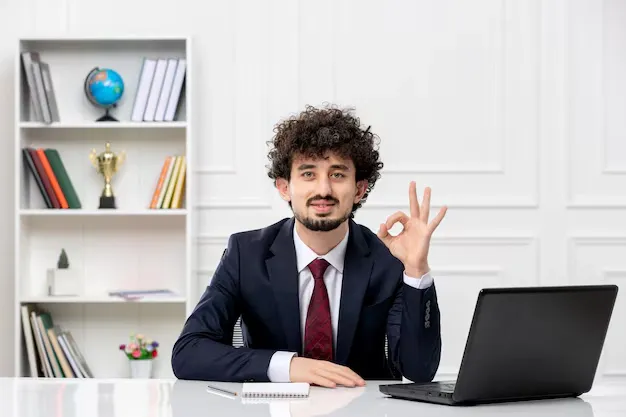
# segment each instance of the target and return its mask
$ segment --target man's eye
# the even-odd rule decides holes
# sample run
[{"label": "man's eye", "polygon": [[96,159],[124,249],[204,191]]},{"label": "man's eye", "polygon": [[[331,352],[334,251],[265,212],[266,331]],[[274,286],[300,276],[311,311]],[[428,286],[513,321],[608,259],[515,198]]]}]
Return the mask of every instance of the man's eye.
[{"label": "man's eye", "polygon": [[311,172],[304,172],[302,175],[306,177],[309,177],[313,175],[313,173]]},{"label": "man's eye", "polygon": [[335,173],[331,175],[335,176],[337,178],[343,178],[344,176],[344,174],[340,173]]}]

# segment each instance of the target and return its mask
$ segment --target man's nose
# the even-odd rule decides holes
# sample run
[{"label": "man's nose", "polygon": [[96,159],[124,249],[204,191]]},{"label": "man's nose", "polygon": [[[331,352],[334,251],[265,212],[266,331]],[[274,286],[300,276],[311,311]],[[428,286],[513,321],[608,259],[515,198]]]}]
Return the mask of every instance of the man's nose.
[{"label": "man's nose", "polygon": [[318,180],[317,185],[317,193],[322,196],[325,196],[332,195],[332,190],[331,183],[329,179],[330,178],[323,177]]}]

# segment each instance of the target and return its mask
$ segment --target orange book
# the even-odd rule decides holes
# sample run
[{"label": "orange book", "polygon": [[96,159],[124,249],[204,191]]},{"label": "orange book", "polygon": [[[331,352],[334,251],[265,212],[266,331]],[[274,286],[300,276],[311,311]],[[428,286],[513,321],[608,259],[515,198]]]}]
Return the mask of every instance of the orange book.
[{"label": "orange book", "polygon": [[61,188],[55,175],[45,154],[43,148],[37,148],[37,154],[48,177],[52,187],[58,199],[62,209],[66,209],[70,207],[69,206],[67,201]]},{"label": "orange book", "polygon": [[159,196],[165,181],[167,175],[168,169],[173,157],[172,156],[168,156],[165,161],[162,168],[158,181],[156,188],[154,192],[150,206],[151,209],[156,209],[158,204]]}]

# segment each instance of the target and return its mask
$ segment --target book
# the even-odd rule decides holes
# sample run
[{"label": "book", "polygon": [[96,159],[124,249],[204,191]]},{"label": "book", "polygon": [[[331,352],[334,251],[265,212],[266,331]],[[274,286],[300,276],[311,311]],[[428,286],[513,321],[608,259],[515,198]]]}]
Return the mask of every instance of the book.
[{"label": "book", "polygon": [[310,384],[300,382],[290,383],[244,382],[242,388],[241,396],[245,398],[304,398],[309,396]]}]

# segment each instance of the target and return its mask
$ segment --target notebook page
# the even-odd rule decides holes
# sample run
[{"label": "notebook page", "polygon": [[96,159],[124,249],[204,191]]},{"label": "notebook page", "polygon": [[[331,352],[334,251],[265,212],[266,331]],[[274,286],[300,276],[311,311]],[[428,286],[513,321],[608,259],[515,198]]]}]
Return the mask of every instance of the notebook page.
[{"label": "notebook page", "polygon": [[242,397],[258,397],[281,398],[288,398],[307,397],[309,394],[310,385],[307,383],[255,383],[245,382],[242,387]]}]

